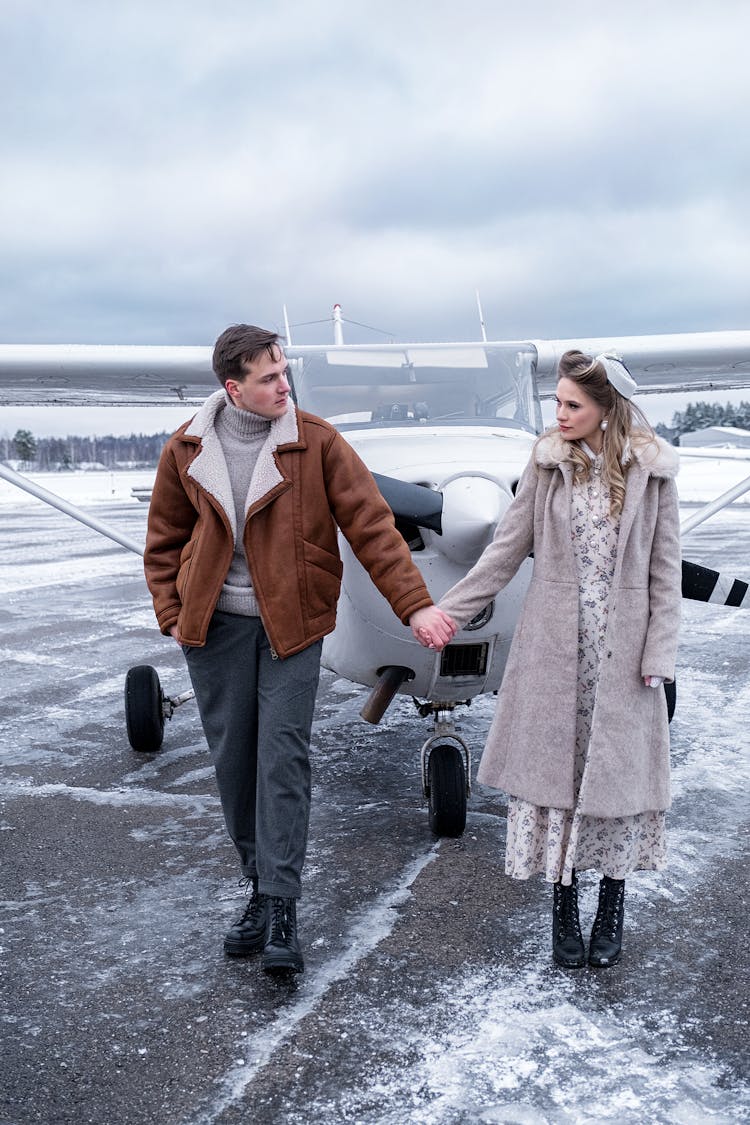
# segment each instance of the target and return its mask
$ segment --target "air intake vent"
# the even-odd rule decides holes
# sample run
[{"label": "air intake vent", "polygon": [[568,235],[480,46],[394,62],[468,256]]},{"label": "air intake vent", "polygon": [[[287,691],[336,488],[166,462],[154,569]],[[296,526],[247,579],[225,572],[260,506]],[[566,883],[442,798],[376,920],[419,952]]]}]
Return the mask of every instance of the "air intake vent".
[{"label": "air intake vent", "polygon": [[472,645],[449,645],[442,651],[440,675],[444,677],[466,676],[481,677],[485,675],[489,645],[487,643]]}]

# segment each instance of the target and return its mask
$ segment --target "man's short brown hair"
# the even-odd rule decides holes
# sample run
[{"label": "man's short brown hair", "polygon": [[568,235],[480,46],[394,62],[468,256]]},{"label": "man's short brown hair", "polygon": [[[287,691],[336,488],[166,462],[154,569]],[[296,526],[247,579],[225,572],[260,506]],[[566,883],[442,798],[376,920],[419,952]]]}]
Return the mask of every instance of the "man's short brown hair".
[{"label": "man's short brown hair", "polygon": [[274,349],[281,347],[279,334],[251,325],[239,324],[228,327],[218,338],[214,347],[212,363],[214,374],[224,387],[229,378],[241,382],[246,376],[245,364],[251,363],[265,350],[272,359],[277,359]]}]

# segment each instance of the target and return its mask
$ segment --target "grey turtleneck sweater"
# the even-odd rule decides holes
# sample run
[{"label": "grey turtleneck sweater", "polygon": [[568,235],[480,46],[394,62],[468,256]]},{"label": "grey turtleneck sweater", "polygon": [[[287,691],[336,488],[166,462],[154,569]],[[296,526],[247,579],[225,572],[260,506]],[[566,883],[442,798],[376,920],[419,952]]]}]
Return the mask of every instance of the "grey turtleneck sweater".
[{"label": "grey turtleneck sweater", "polygon": [[227,464],[235,508],[237,532],[231,564],[217,604],[217,610],[244,616],[259,616],[259,609],[253,590],[243,543],[243,534],[246,516],[245,507],[251,481],[260,451],[270,432],[271,421],[251,412],[236,408],[227,397],[227,405],[216,414],[215,429]]}]

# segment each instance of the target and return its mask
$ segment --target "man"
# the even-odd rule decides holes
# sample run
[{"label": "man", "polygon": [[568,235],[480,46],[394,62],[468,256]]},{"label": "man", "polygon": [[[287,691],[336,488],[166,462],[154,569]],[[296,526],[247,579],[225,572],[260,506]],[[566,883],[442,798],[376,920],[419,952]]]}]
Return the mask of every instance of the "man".
[{"label": "man", "polygon": [[296,930],[296,900],[300,895],[310,807],[309,743],[323,637],[333,630],[342,569],[337,543],[337,525],[398,617],[418,635],[421,628],[444,644],[454,635],[453,624],[434,604],[370,472],[340,434],[326,421],[296,409],[291,399],[287,363],[277,334],[249,325],[229,327],[216,341],[212,365],[222,387],[168,440],[159,463],[150,506],[144,568],[160,629],[183,646],[216,776],[225,821],[252,891],[247,908],[225,936],[224,951],[236,957],[263,950],[263,968],[269,972],[302,972],[304,965]]}]

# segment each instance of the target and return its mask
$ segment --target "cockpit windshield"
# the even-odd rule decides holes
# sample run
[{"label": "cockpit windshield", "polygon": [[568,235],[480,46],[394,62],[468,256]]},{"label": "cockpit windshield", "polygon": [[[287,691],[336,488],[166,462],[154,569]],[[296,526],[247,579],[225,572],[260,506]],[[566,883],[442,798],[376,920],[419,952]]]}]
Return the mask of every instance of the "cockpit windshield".
[{"label": "cockpit windshield", "polygon": [[342,429],[357,426],[451,423],[470,424],[500,418],[536,433],[542,429],[541,413],[533,379],[534,349],[524,344],[497,346],[471,344],[463,345],[437,345],[389,346],[373,349],[350,347],[315,350],[286,348],[297,400],[301,408],[328,419]]}]

